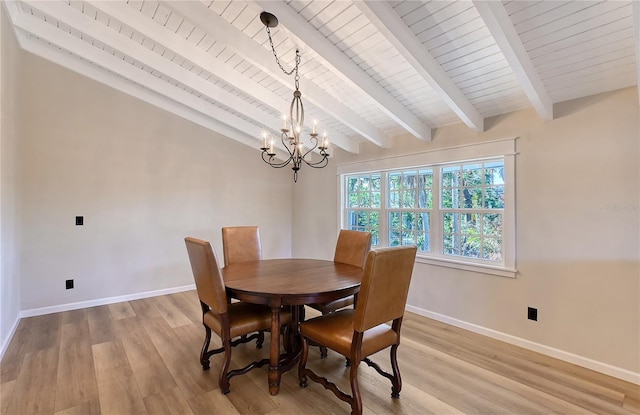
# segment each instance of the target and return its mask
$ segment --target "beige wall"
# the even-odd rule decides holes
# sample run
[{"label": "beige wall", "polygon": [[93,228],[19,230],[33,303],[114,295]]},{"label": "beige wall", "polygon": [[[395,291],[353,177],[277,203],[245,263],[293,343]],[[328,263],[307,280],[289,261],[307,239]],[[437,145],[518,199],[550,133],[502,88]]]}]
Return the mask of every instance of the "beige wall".
[{"label": "beige wall", "polygon": [[17,87],[19,80],[19,66],[20,68],[18,45],[6,16],[4,7],[0,4],[0,353],[5,350],[10,333],[16,322],[20,309],[20,287],[18,255],[18,227],[16,157],[18,139],[16,122],[18,94]]},{"label": "beige wall", "polygon": [[315,169],[302,167],[299,173],[298,182],[294,185],[293,204],[293,218],[294,226],[292,239],[293,255],[299,257],[326,259],[333,259],[339,226],[339,220],[336,214],[338,195],[336,188],[337,181],[335,169],[335,161],[331,159],[329,167],[321,169]]},{"label": "beige wall", "polygon": [[[640,246],[639,242],[640,152],[638,93],[636,87],[555,105],[555,121],[543,122],[532,109],[486,119],[486,133],[475,134],[461,124],[435,130],[432,143],[422,143],[408,136],[395,140],[392,151],[364,145],[360,155],[352,156],[342,152],[331,162],[330,170],[321,173],[302,171],[302,177],[314,175],[311,186],[297,187],[295,193],[294,253],[311,254],[306,247],[317,248],[329,234],[335,239],[338,214],[336,203],[336,164],[517,136],[516,177],[517,275],[515,279],[481,274],[417,263],[408,300],[411,306],[559,350],[637,373],[640,369]],[[538,322],[527,320],[527,306],[539,308]],[[316,233],[318,224],[328,224]]]},{"label": "beige wall", "polygon": [[[292,181],[288,172],[270,168],[262,162],[257,151],[25,52],[21,91],[23,104],[20,115],[22,149],[19,158],[21,169],[20,193],[22,229],[22,310],[138,293],[193,284],[183,239],[187,235],[210,239],[221,257],[221,226],[255,224],[260,227],[265,257],[289,256],[291,252]],[[75,290],[64,290],[67,278],[75,278]],[[75,226],[75,215],[84,215],[84,227]]]}]

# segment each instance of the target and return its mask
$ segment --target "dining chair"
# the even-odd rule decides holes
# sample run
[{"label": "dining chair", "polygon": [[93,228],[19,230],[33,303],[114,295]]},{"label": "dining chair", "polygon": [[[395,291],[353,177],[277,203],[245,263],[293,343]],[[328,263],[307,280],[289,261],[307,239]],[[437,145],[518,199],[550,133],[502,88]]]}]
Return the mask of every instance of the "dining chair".
[{"label": "dining chair", "polygon": [[[256,367],[260,367],[268,363],[270,359],[263,359],[252,363],[240,369],[229,370],[231,357],[231,347],[257,339],[256,348],[261,349],[264,339],[264,331],[271,328],[271,317],[272,313],[270,307],[241,301],[232,303],[228,301],[223,280],[216,255],[211,245],[208,241],[187,237],[185,241],[199,299],[201,304],[203,315],[203,324],[205,328],[205,338],[200,357],[200,362],[204,370],[208,370],[210,366],[210,356],[224,352],[224,357],[219,376],[219,386],[222,393],[227,394],[230,389],[230,379],[234,376],[243,374]],[[287,335],[289,326],[291,322],[291,314],[287,311],[281,311],[281,322],[284,326],[283,335]],[[221,338],[222,347],[209,351],[212,330]],[[250,332],[255,334],[247,337]]]},{"label": "dining chair", "polygon": [[[399,398],[402,385],[397,359],[397,349],[400,342],[400,331],[417,249],[415,246],[401,246],[370,251],[367,258],[358,299],[355,309],[344,309],[307,320],[299,325],[303,341],[302,353],[298,373],[300,387],[307,387],[307,378],[319,383],[332,392],[341,400],[351,404],[352,415],[360,415],[362,411],[362,402],[358,382],[358,368],[361,360],[392,382],[392,398]],[[310,342],[324,345],[350,359],[351,363],[350,372],[351,396],[340,390],[337,385],[325,378],[318,375],[306,367]],[[389,347],[392,374],[386,372],[367,357]]]},{"label": "dining chair", "polygon": [[[369,251],[371,247],[372,237],[370,232],[341,229],[339,234],[334,255],[334,262],[343,263],[363,268]],[[338,309],[346,307],[354,304],[354,295],[346,297],[326,303],[312,304],[309,306],[325,314],[332,312]]]},{"label": "dining chair", "polygon": [[[370,232],[341,229],[339,234],[334,255],[334,262],[344,263],[363,268],[367,255],[371,248],[372,236]],[[354,305],[356,296],[351,295],[350,296],[324,303],[309,304],[310,307],[319,311],[324,315],[342,308],[349,306]],[[322,359],[327,356],[327,348],[321,345],[320,350]],[[347,366],[350,361],[347,360]]]},{"label": "dining chair", "polygon": [[262,259],[261,244],[258,226],[238,226],[236,227],[222,227],[222,233],[224,264],[225,266],[236,263],[252,261],[257,261]]}]

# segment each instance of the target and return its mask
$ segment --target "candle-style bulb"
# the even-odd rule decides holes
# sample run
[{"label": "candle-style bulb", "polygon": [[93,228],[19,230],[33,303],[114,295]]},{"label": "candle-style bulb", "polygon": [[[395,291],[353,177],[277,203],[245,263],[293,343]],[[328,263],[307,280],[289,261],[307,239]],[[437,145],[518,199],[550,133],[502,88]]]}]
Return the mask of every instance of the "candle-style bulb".
[{"label": "candle-style bulb", "polygon": [[318,132],[316,131],[317,125],[317,119],[314,119],[313,122],[312,129],[312,133],[315,134]]}]

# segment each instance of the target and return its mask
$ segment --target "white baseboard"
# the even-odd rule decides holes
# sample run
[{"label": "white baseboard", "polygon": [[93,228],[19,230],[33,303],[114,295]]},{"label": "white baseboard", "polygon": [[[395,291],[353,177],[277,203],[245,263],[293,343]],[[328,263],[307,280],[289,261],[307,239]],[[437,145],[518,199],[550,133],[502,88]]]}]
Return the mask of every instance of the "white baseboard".
[{"label": "white baseboard", "polygon": [[189,285],[181,286],[164,289],[145,292],[126,295],[72,303],[46,307],[24,310],[19,313],[19,318],[23,318],[79,309],[133,300],[158,296],[191,290],[195,290],[195,284],[191,284]]},{"label": "white baseboard", "polygon": [[4,356],[4,355],[12,339],[19,324],[20,320],[20,316],[18,316],[15,321],[7,337],[5,342],[0,345],[0,359],[1,361]]},{"label": "white baseboard", "polygon": [[636,373],[628,370],[565,351],[501,332],[434,312],[413,306],[407,305],[407,311],[464,329],[518,346],[533,351],[568,362],[580,366],[636,384],[640,384],[640,373]]}]

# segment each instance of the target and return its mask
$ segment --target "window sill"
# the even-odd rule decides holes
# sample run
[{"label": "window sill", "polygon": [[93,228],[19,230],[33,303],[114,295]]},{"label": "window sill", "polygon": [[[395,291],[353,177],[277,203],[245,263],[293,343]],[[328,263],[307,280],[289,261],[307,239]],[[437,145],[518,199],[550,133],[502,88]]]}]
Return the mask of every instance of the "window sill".
[{"label": "window sill", "polygon": [[416,256],[416,262],[418,263],[439,266],[458,269],[480,273],[499,276],[503,277],[514,278],[516,277],[517,270],[509,268],[479,264],[475,264],[443,258],[420,256]]}]

